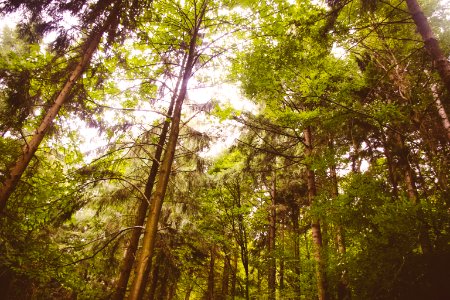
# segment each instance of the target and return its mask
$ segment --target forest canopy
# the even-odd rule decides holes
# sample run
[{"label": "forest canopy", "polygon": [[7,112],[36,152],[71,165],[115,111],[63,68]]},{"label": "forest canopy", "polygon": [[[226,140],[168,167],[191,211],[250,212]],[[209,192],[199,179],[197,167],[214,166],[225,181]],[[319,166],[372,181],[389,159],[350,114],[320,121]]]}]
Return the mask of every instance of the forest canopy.
[{"label": "forest canopy", "polygon": [[18,21],[0,30],[0,299],[248,299],[450,299],[450,191],[449,187],[450,137],[450,9],[448,1],[422,0],[273,0],[269,1],[249,0],[1,0],[0,19]]}]

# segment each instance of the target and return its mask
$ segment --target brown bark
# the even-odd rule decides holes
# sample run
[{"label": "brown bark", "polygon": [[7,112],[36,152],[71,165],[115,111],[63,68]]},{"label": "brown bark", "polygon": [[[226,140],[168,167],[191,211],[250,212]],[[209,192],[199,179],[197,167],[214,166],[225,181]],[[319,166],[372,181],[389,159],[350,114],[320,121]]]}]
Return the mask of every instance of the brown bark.
[{"label": "brown bark", "polygon": [[292,218],[294,237],[293,236],[294,242],[294,262],[295,260],[294,271],[295,276],[294,285],[295,299],[300,299],[301,295],[300,276],[301,272],[300,265],[300,238],[299,215],[299,209],[297,205],[296,204],[295,209],[292,210]]},{"label": "brown bark", "polygon": [[234,251],[233,258],[232,278],[231,287],[231,298],[234,299],[235,299],[236,291],[237,273],[238,256],[238,252],[236,251]]},{"label": "brown bark", "polygon": [[145,232],[142,243],[142,250],[136,264],[136,273],[128,299],[133,300],[141,299],[144,289],[144,285],[146,270],[151,266],[151,259],[153,255],[159,218],[169,179],[179,134],[182,107],[187,91],[187,86],[193,70],[194,65],[198,56],[195,52],[199,30],[206,10],[206,1],[204,1],[200,13],[195,21],[195,26],[192,31],[189,48],[187,55],[188,55],[184,69],[184,73],[182,83],[180,88],[180,92],[175,103],[174,112],[171,122],[170,133],[165,153],[162,161],[160,167],[156,189],[151,198],[150,211],[145,228]]},{"label": "brown bark", "polygon": [[[117,285],[116,291],[112,299],[115,300],[120,300],[124,298],[130,275],[135,259],[142,230],[148,210],[149,202],[158,171],[163,150],[170,124],[170,120],[165,120],[160,134],[158,144],[154,156],[151,169],[146,184],[144,195],[147,199],[142,199],[137,210],[134,226],[135,227],[130,238],[124,259],[121,266],[119,279]],[[167,115],[171,116],[181,80],[182,73],[180,72],[168,110]],[[184,65],[184,60],[182,65]]]},{"label": "brown bark", "polygon": [[[402,170],[408,199],[415,205],[419,205],[420,203],[419,194],[417,190],[416,183],[415,175],[413,169],[412,169],[408,159],[409,153],[409,149],[405,144],[401,136],[397,132],[394,133],[394,137],[398,154],[398,160],[399,168]],[[419,234],[419,242],[423,253],[426,254],[432,252],[432,247],[428,231],[428,226],[424,218],[423,213],[420,207],[419,208],[417,214],[420,223]]]},{"label": "brown bark", "polygon": [[[351,292],[348,286],[347,270],[344,269],[341,274],[338,284],[338,299],[341,300],[347,299],[351,299]],[[341,256],[344,256],[346,252],[346,247],[345,242],[344,231],[341,225],[339,223],[336,227],[336,240],[338,251]],[[332,185],[331,195],[333,199],[337,198],[339,194],[338,189],[338,183],[336,169],[336,165],[333,163],[330,167],[330,177]],[[333,143],[334,142],[330,141],[330,147],[334,147]]]},{"label": "brown bark", "polygon": [[109,30],[111,26],[118,23],[114,22],[120,13],[120,6],[118,3],[112,11],[102,26],[95,28],[84,44],[83,51],[79,61],[75,67],[71,72],[67,80],[55,98],[54,102],[45,115],[39,126],[31,138],[22,149],[22,152],[19,158],[9,170],[9,172],[0,189],[0,214],[5,209],[7,202],[10,196],[14,191],[18,185],[19,181],[29,164],[62,106],[69,97],[73,87],[91,61],[92,57],[98,46],[104,33]]},{"label": "brown bark", "polygon": [[441,48],[438,41],[434,35],[430,25],[419,4],[416,0],[406,0],[409,12],[416,25],[417,29],[421,36],[427,50],[434,62],[436,68],[449,94],[450,92],[450,62],[448,61]]},{"label": "brown bark", "polygon": [[435,102],[435,104],[438,114],[441,119],[442,124],[445,130],[447,136],[447,140],[450,141],[450,122],[447,114],[443,105],[442,104],[439,94],[437,91],[436,86],[432,85],[431,89],[432,91]]},{"label": "brown bark", "polygon": [[[161,250],[157,255],[156,258],[156,262],[152,272],[150,287],[149,288],[148,299],[151,300],[155,299],[156,292],[158,280],[159,278],[160,268],[164,261],[164,255]],[[165,284],[167,283],[162,283]]]},{"label": "brown bark", "polygon": [[268,252],[269,256],[268,273],[268,293],[269,291],[268,299],[270,300],[275,299],[276,295],[276,262],[275,253],[276,231],[276,174],[274,170],[273,174],[271,192],[271,203],[269,211],[269,217],[268,240]]},{"label": "brown bark", "polygon": [[230,268],[230,259],[229,254],[225,254],[224,259],[224,265],[223,267],[222,278],[221,293],[222,299],[226,299],[229,293],[229,288]]},{"label": "brown bark", "polygon": [[395,168],[394,163],[393,154],[390,148],[390,146],[384,134],[383,135],[382,133],[381,138],[383,145],[383,149],[384,155],[386,158],[386,162],[388,170],[388,175],[390,183],[391,183],[392,189],[393,200],[399,199],[398,198],[398,183],[397,178],[395,174]]},{"label": "brown bark", "polygon": [[209,272],[208,275],[208,283],[206,295],[205,299],[209,300],[213,300],[214,298],[214,288],[215,278],[214,274],[215,262],[215,249],[211,247],[210,254]]},{"label": "brown bark", "polygon": [[280,266],[279,269],[279,287],[280,295],[283,295],[283,291],[285,287],[284,277],[285,275],[285,261],[284,257],[285,243],[285,215],[283,214],[280,221],[280,233],[281,253],[281,257],[279,261]]},{"label": "brown bark", "polygon": [[[244,268],[245,276],[245,298],[248,300],[249,298],[249,253],[248,248],[247,233],[243,214],[239,212],[237,216],[237,223],[238,227],[236,235],[236,240],[238,244],[240,249],[241,259],[242,264]],[[241,205],[241,196],[240,183],[237,178],[233,184],[229,184],[227,188],[233,196],[234,204],[240,211]]]},{"label": "brown bark", "polygon": [[[327,291],[327,282],[325,274],[325,268],[323,254],[322,236],[321,232],[320,223],[319,219],[313,216],[311,221],[312,237],[313,242],[314,246],[314,258],[316,262],[316,273],[318,293],[318,300],[325,300],[329,299]],[[307,181],[308,193],[309,205],[312,205],[314,203],[314,199],[317,193],[316,190],[315,175],[309,164],[307,166]],[[312,156],[313,145],[312,138],[311,128],[307,127],[304,131],[305,151],[305,155],[307,158]]]},{"label": "brown bark", "polygon": [[187,290],[185,295],[184,300],[189,300],[190,298],[191,293],[193,289],[193,287],[194,286],[190,285]]}]

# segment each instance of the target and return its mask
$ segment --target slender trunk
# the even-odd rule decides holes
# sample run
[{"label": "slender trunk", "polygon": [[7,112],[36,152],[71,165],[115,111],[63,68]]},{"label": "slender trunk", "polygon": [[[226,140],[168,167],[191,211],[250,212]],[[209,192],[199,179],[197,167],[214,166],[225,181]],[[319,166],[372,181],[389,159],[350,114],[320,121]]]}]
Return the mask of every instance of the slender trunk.
[{"label": "slender trunk", "polygon": [[435,104],[438,114],[441,119],[442,124],[446,132],[448,141],[450,141],[450,122],[448,116],[442,103],[440,99],[439,93],[438,93],[435,85],[432,85],[431,88],[433,95]]},{"label": "slender trunk", "polygon": [[352,166],[352,172],[357,173],[361,172],[360,171],[361,165],[361,161],[359,157],[360,147],[360,145],[352,135],[352,137],[353,153],[351,154]]},{"label": "slender trunk", "polygon": [[[151,300],[155,299],[156,292],[159,276],[160,268],[164,261],[164,255],[161,249],[160,251],[156,257],[156,261],[155,265],[153,269],[151,281],[148,295],[148,299]],[[164,286],[167,283],[163,282]]]},{"label": "slender trunk", "polygon": [[[248,252],[247,237],[247,233],[245,227],[243,223],[243,217],[241,213],[238,220],[239,222],[239,229],[241,237],[240,245],[241,255],[241,260],[244,268],[245,274],[245,296],[246,300],[249,300],[249,257]],[[240,209],[240,204],[239,207]]]},{"label": "slender trunk", "polygon": [[260,295],[261,295],[261,284],[262,280],[261,271],[258,267],[257,272],[257,294]]},{"label": "slender trunk", "polygon": [[237,249],[235,252],[234,250],[233,261],[232,275],[231,290],[231,297],[233,300],[235,299],[236,291],[237,274],[238,260],[238,254]]},{"label": "slender trunk", "polygon": [[434,35],[430,25],[419,4],[416,0],[406,0],[409,12],[416,25],[417,29],[421,36],[427,50],[434,62],[436,68],[449,94],[450,92],[450,62],[448,61],[441,48],[438,41]]},{"label": "slender trunk", "polygon": [[159,287],[159,292],[155,295],[157,300],[162,299],[167,299],[167,288],[169,285],[169,279],[170,271],[168,265],[164,265],[165,268],[164,269],[163,277],[161,279],[161,283]]},{"label": "slender trunk", "polygon": [[285,288],[284,276],[285,272],[285,252],[284,254],[285,248],[285,214],[283,214],[281,218],[280,227],[280,233],[281,253],[280,261],[279,274],[279,290],[280,298],[283,297],[284,288]]},{"label": "slender trunk", "polygon": [[39,146],[62,106],[69,97],[72,90],[75,84],[91,61],[92,57],[98,46],[104,33],[114,24],[116,24],[115,19],[118,18],[120,11],[120,5],[117,3],[103,25],[94,29],[92,33],[86,41],[83,48],[84,50],[78,63],[71,72],[67,80],[57,95],[54,102],[47,112],[40,124],[31,138],[22,149],[22,153],[18,159],[10,169],[6,178],[3,182],[0,188],[0,214],[5,209],[8,199],[17,187],[19,181],[37,150]]},{"label": "slender trunk", "polygon": [[294,285],[295,299],[300,299],[301,297],[301,288],[300,283],[301,285],[300,278],[301,271],[300,264],[300,239],[299,216],[299,210],[298,206],[294,206],[296,207],[292,210],[292,218],[294,237],[293,236],[294,242],[294,275],[295,273]]},{"label": "slender trunk", "polygon": [[[240,250],[242,264],[244,268],[245,274],[245,299],[249,300],[249,259],[248,248],[247,233],[244,221],[243,213],[239,212],[237,216],[238,230],[236,236],[236,240],[239,246]],[[242,206],[241,205],[241,196],[240,183],[238,179],[236,179],[232,187],[229,187],[229,190],[232,191],[234,203],[240,212]]]},{"label": "slender trunk", "polygon": [[276,173],[274,170],[273,174],[271,192],[271,203],[269,211],[268,249],[269,258],[268,283],[268,290],[269,294],[268,299],[270,300],[274,300],[276,296],[276,259],[275,257],[276,227]]},{"label": "slender trunk", "polygon": [[222,276],[221,295],[223,300],[227,299],[227,296],[229,291],[229,287],[230,267],[230,259],[229,254],[225,254],[224,259],[224,263]]},{"label": "slender trunk", "polygon": [[[420,205],[419,193],[418,193],[415,180],[415,175],[413,170],[408,160],[409,150],[405,144],[402,138],[399,133],[394,133],[394,137],[398,151],[398,160],[399,166],[403,172],[404,180],[406,186],[407,196],[410,201],[415,205]],[[432,252],[432,247],[428,231],[428,226],[424,218],[423,213],[421,208],[419,206],[417,214],[420,223],[419,234],[419,242],[423,253],[426,254]]]},{"label": "slender trunk", "polygon": [[210,251],[210,258],[209,269],[208,280],[207,293],[205,298],[208,300],[213,300],[214,298],[214,288],[215,278],[214,274],[215,260],[215,251],[213,246]]},{"label": "slender trunk", "polygon": [[[134,225],[134,229],[127,248],[125,257],[122,263],[121,269],[116,291],[112,299],[115,300],[120,300],[124,298],[130,275],[135,259],[140,237],[147,213],[149,204],[148,200],[151,198],[151,194],[158,171],[163,150],[170,124],[170,120],[166,119],[164,123],[159,137],[159,141],[153,158],[152,165],[146,184],[144,195],[147,199],[142,199],[138,207]],[[172,115],[174,105],[177,95],[182,76],[181,70],[178,78],[167,114],[168,116]],[[184,60],[182,65],[184,65]]]},{"label": "slender trunk", "polygon": [[182,107],[187,91],[187,87],[197,56],[195,53],[198,33],[206,10],[206,0],[202,6],[201,11],[196,22],[190,42],[188,56],[184,69],[185,69],[179,95],[176,100],[170,133],[166,150],[160,168],[157,185],[154,193],[151,199],[150,212],[146,223],[145,232],[142,244],[142,249],[136,265],[136,275],[134,279],[130,294],[128,299],[133,300],[141,299],[143,295],[145,274],[147,269],[151,263],[151,259],[153,255],[159,218],[169,179],[179,133]]},{"label": "slender trunk", "polygon": [[193,289],[193,287],[194,286],[190,285],[187,290],[185,295],[184,300],[189,300],[190,298],[191,293]]},{"label": "slender trunk", "polygon": [[[312,238],[314,246],[314,258],[316,262],[316,271],[318,294],[318,300],[325,300],[329,299],[327,291],[327,282],[325,274],[325,268],[323,256],[322,236],[321,232],[320,223],[319,219],[313,216],[311,222]],[[307,176],[308,196],[310,206],[314,203],[314,199],[317,193],[316,190],[315,177],[314,170],[311,169],[310,165],[307,165]],[[312,157],[312,151],[313,147],[311,129],[312,128],[308,127],[304,130],[305,150],[305,157]]]},{"label": "slender trunk", "polygon": [[[348,284],[347,271],[345,267],[341,274],[338,284],[338,300],[351,299],[351,293]],[[336,226],[336,239],[339,256],[343,257],[345,255],[346,251],[344,232],[342,227],[339,223]],[[333,162],[330,168],[330,177],[332,185],[331,194],[332,198],[335,199],[338,197],[338,182],[337,177],[336,166]],[[330,141],[330,146],[332,149],[334,148],[333,141]]]},{"label": "slender trunk", "polygon": [[390,146],[384,134],[381,134],[381,138],[383,145],[383,151],[386,158],[386,162],[388,170],[388,175],[392,188],[392,196],[393,200],[399,199],[398,198],[398,185],[397,178],[395,174],[395,170],[394,163],[393,154],[390,148]]},{"label": "slender trunk", "polygon": [[167,297],[167,300],[173,300],[175,296],[178,284],[177,282],[174,282],[170,287]]}]

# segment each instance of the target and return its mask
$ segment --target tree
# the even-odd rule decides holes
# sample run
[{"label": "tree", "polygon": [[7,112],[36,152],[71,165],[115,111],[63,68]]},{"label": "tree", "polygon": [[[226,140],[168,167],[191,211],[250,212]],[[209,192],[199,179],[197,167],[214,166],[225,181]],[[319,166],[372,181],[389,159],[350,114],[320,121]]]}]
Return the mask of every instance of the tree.
[{"label": "tree", "polygon": [[30,140],[26,144],[23,148],[21,155],[10,169],[8,174],[2,183],[0,191],[0,212],[3,212],[6,206],[8,198],[16,188],[19,181],[23,173],[27,167],[45,136],[48,129],[64,103],[69,97],[70,93],[76,82],[80,77],[89,63],[93,55],[99,44],[104,33],[114,31],[114,26],[117,26],[119,23],[118,19],[122,8],[120,3],[116,3],[108,17],[104,20],[102,24],[95,26],[90,35],[83,44],[82,48],[82,52],[78,62],[74,67],[70,66],[68,71],[69,75],[67,80],[55,97],[54,103],[46,113],[42,121]]},{"label": "tree", "polygon": [[150,201],[150,209],[145,228],[145,233],[143,241],[143,247],[136,263],[136,274],[128,299],[141,299],[143,295],[145,275],[151,261],[153,254],[159,217],[167,187],[178,138],[183,102],[186,96],[188,83],[198,58],[197,46],[199,35],[206,11],[208,2],[204,1],[199,8],[194,4],[194,14],[189,42],[189,46],[186,52],[186,64],[182,66],[183,72],[183,78],[181,83],[180,90],[176,100],[173,114],[171,120],[171,127],[165,153],[161,162],[158,178],[158,183]]}]

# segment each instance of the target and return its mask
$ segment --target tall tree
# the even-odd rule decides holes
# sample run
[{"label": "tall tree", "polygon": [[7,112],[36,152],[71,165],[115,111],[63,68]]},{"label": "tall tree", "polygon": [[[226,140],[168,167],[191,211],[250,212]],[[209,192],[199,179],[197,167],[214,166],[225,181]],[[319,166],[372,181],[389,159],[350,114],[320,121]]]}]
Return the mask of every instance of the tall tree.
[{"label": "tall tree", "polygon": [[[426,48],[429,53],[442,80],[446,88],[448,93],[450,93],[450,63],[448,59],[445,55],[441,48],[437,39],[434,34],[432,29],[422,9],[417,0],[405,0],[410,14],[421,36]],[[446,103],[448,104],[448,100]]]},{"label": "tall tree", "polygon": [[69,75],[67,80],[61,89],[57,94],[53,103],[46,113],[37,129],[29,141],[25,145],[19,158],[10,168],[9,172],[2,184],[0,191],[0,213],[5,209],[8,199],[16,188],[21,177],[34,155],[52,123],[62,106],[70,96],[70,93],[76,82],[89,64],[94,53],[98,47],[102,37],[105,32],[114,31],[119,22],[120,15],[123,9],[121,1],[113,4],[111,10],[107,18],[100,25],[96,25],[89,36],[84,42],[81,48],[82,50],[79,60],[75,67],[69,66]]},{"label": "tall tree", "polygon": [[188,48],[186,50],[186,63],[182,66],[183,70],[183,75],[179,93],[176,100],[173,114],[171,120],[171,126],[165,153],[161,162],[156,189],[150,200],[150,210],[145,227],[145,233],[143,239],[142,249],[136,264],[136,273],[128,299],[141,299],[142,297],[145,285],[145,277],[146,271],[151,264],[155,244],[159,218],[170,175],[179,133],[181,117],[182,107],[186,96],[189,79],[191,78],[194,67],[199,57],[198,48],[199,35],[208,5],[206,0],[199,5],[194,1],[194,15],[191,21],[192,25],[190,35]]},{"label": "tall tree", "polygon": [[[128,283],[129,278],[136,255],[142,230],[147,214],[152,191],[158,172],[159,166],[170,125],[170,121],[167,117],[163,124],[152,162],[152,164],[145,187],[144,195],[146,199],[142,199],[137,210],[136,218],[134,224],[135,228],[132,233],[121,268],[119,279],[117,283],[117,289],[113,298],[118,300],[124,297]],[[178,89],[182,79],[183,68],[180,68],[180,74],[178,75],[178,79],[174,88],[167,114],[168,116],[172,115],[175,102],[178,95]],[[185,61],[182,61],[181,66],[184,66]]]}]

